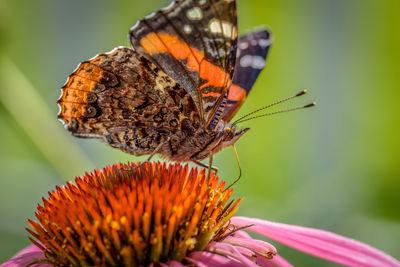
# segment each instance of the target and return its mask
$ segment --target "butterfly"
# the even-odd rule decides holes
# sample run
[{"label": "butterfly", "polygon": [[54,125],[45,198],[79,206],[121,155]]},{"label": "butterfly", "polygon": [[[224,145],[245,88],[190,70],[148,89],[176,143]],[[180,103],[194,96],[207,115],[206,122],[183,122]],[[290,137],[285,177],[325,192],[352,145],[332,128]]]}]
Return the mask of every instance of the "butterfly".
[{"label": "butterfly", "polygon": [[264,66],[271,43],[271,34],[267,29],[262,28],[238,37],[236,2],[232,0],[176,0],[166,7],[147,16],[138,22],[130,29],[129,37],[132,48],[118,47],[108,53],[98,55],[90,60],[82,62],[70,76],[62,89],[62,94],[58,101],[60,107],[59,118],[73,135],[79,137],[101,139],[113,147],[136,156],[158,154],[167,159],[180,162],[192,161],[198,162],[209,157],[226,147],[234,145],[250,128],[240,129],[230,122],[244,102]]}]

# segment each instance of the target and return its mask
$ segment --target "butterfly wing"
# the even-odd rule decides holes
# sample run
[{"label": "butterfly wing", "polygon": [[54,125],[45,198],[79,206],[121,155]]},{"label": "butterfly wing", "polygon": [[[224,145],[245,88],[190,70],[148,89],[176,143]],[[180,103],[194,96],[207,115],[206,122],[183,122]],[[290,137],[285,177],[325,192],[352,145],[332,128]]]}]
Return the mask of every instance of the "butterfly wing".
[{"label": "butterfly wing", "polygon": [[164,140],[173,133],[180,131],[180,118],[190,118],[191,121],[199,123],[199,115],[195,112],[196,108],[193,101],[183,88],[153,64],[129,48],[118,48],[106,54],[101,54],[90,60],[81,63],[72,75],[68,79],[62,90],[62,94],[58,102],[60,109],[59,117],[65,124],[68,130],[75,136],[102,139],[112,146],[135,155],[149,154]]},{"label": "butterfly wing", "polygon": [[237,30],[236,4],[234,0],[175,0],[167,7],[146,17],[131,28],[129,35],[131,43],[135,50],[158,66],[181,85],[193,99],[202,120],[203,125],[209,126],[213,117],[231,85],[236,56]]},{"label": "butterfly wing", "polygon": [[227,100],[227,103],[223,112],[222,119],[227,122],[231,120],[237,112],[244,102],[247,96],[265,65],[266,59],[271,43],[271,35],[269,31],[265,29],[261,29],[250,33],[240,37],[238,42],[237,57],[237,61],[235,67],[232,86],[231,86]]}]

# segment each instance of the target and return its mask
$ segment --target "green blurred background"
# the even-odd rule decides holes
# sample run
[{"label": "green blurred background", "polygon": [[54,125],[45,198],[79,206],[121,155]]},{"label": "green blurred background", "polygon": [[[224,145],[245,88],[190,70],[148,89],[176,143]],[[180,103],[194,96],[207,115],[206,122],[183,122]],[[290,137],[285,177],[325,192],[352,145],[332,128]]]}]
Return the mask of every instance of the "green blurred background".
[{"label": "green blurred background", "polygon": [[[245,196],[238,214],[289,223],[325,229],[363,241],[400,258],[400,118],[399,114],[400,82],[400,0],[269,0],[238,0],[239,25],[241,33],[258,25],[269,25],[274,35],[274,43],[267,66],[239,114],[244,114],[271,102],[293,94],[304,88],[309,88],[309,95],[286,107],[316,101],[319,105],[313,109],[274,116],[248,122],[243,125],[253,128],[239,142],[237,146],[243,172],[242,180],[235,186],[235,197]],[[29,243],[25,229],[27,218],[33,218],[37,203],[56,185],[94,168],[117,162],[143,160],[110,148],[98,140],[83,140],[72,137],[56,119],[58,108],[55,102],[60,94],[60,88],[79,62],[119,45],[128,46],[127,35],[129,29],[137,20],[167,4],[167,0],[136,1],[132,0],[107,1],[103,0],[0,0],[0,251],[0,263]],[[232,181],[239,174],[232,149],[228,148],[215,157],[215,165],[220,168],[220,177]],[[321,260],[306,256],[282,246],[278,246],[279,252],[297,266],[335,266]]]}]

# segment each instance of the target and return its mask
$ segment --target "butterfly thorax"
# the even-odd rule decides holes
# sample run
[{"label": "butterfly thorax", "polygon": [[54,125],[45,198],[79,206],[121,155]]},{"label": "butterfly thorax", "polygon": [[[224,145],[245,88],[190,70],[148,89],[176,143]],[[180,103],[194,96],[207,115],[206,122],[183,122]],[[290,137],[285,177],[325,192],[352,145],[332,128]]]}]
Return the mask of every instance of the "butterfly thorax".
[{"label": "butterfly thorax", "polygon": [[202,149],[193,155],[192,154],[191,160],[201,160],[210,156],[210,153],[214,154],[218,152],[222,149],[226,147],[230,146],[237,142],[242,135],[249,130],[248,128],[242,129],[244,130],[239,130],[234,126],[223,121],[219,121],[217,125],[213,131],[208,133],[208,138],[201,139],[201,141],[204,141]]},{"label": "butterfly thorax", "polygon": [[201,160],[206,158],[212,154],[216,153],[225,147],[232,145],[249,129],[238,130],[233,126],[220,121],[215,129],[210,130],[205,127],[199,127],[197,130],[188,119],[183,119],[181,126],[181,130],[169,136],[158,153],[165,158],[175,161],[184,161]]},{"label": "butterfly thorax", "polygon": [[201,127],[194,131],[190,131],[194,129],[188,126],[189,122],[185,120],[182,125],[182,130],[173,134],[169,136],[169,139],[162,148],[159,153],[164,157],[170,160],[177,161],[185,161],[198,160],[207,157],[214,147],[216,147],[222,140],[220,132],[210,132],[206,130],[206,128]]}]

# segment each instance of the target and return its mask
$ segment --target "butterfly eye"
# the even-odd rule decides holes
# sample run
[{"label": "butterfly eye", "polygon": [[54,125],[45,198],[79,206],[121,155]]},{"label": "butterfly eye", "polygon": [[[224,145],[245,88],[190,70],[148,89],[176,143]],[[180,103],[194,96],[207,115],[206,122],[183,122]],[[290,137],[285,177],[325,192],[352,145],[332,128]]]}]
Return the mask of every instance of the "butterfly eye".
[{"label": "butterfly eye", "polygon": [[234,132],[232,128],[228,127],[224,129],[224,132],[223,141],[228,141],[232,140],[232,139],[234,136]]}]

